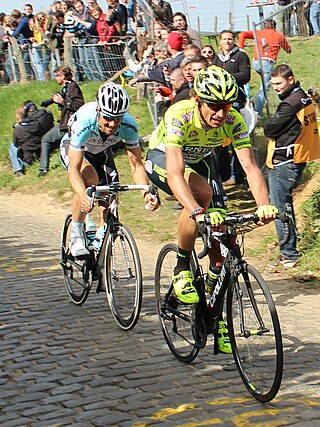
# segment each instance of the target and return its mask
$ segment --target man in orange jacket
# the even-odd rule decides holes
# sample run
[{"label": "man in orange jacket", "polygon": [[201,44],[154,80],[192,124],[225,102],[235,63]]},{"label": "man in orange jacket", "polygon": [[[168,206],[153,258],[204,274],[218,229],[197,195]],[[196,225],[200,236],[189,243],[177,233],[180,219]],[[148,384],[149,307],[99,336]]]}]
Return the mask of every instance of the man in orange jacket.
[{"label": "man in orange jacket", "polygon": [[[291,48],[284,35],[276,31],[276,22],[272,19],[267,19],[264,24],[264,30],[257,30],[258,46],[255,44],[254,49],[253,62],[252,64],[255,71],[260,75],[264,82],[265,86],[265,93],[262,82],[260,85],[259,91],[256,99],[254,108],[260,117],[262,116],[262,112],[266,96],[271,84],[271,75],[280,50],[282,47],[287,53],[291,53]],[[239,34],[239,42],[238,44],[240,48],[244,48],[244,43],[246,39],[254,39],[254,31],[244,31]],[[258,49],[260,55],[261,63],[259,62]]]}]

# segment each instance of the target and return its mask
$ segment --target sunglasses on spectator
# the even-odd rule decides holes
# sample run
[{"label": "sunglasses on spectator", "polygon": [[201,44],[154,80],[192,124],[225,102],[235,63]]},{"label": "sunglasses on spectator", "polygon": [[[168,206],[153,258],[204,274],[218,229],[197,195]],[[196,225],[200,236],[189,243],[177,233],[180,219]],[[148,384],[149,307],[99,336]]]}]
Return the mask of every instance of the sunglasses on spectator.
[{"label": "sunglasses on spectator", "polygon": [[213,102],[209,102],[205,101],[204,102],[208,107],[211,110],[215,112],[217,112],[221,110],[221,109],[225,112],[229,111],[232,106],[232,103],[224,104],[217,103]]},{"label": "sunglasses on spectator", "polygon": [[200,52],[203,53],[211,54],[214,52],[212,50],[204,51],[206,50]]}]

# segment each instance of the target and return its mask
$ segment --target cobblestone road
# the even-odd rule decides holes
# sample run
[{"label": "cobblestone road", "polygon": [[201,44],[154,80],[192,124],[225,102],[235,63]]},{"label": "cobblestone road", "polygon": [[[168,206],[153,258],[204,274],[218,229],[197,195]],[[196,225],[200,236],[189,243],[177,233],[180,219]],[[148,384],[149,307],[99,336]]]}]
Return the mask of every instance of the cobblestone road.
[{"label": "cobblestone road", "polygon": [[59,231],[65,212],[60,206],[47,207],[48,199],[0,195],[0,293],[0,336],[1,342],[0,371],[0,425],[5,427],[72,426],[178,426],[183,427],[210,426],[305,426],[320,426],[320,376],[319,371],[320,349],[320,301],[319,290],[275,277],[269,284],[273,291],[284,332],[285,354],[285,369],[283,383],[277,398],[270,404],[260,404],[247,394],[230,356],[212,356],[213,347],[211,342],[191,365],[180,364],[169,352],[162,337],[155,312],[152,279],[156,254],[158,249],[155,245],[139,241],[144,273],[144,299],[141,319],[133,331],[123,333],[115,324],[102,295],[92,292],[84,306],[78,307],[69,302],[64,286],[58,262],[59,250]]}]

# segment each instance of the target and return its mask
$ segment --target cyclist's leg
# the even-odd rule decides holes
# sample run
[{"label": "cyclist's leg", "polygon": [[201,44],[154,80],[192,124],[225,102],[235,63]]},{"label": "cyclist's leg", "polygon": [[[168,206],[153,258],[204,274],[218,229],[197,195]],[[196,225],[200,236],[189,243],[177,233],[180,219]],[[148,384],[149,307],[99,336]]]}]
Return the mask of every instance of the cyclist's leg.
[{"label": "cyclist's leg", "polygon": [[[73,256],[77,257],[90,254],[85,245],[85,241],[83,233],[86,214],[81,211],[81,201],[76,193],[72,201],[72,222],[69,247],[71,252]],[[85,184],[86,188],[90,186],[98,183],[98,175],[94,167],[86,157],[84,157],[80,168],[80,172]],[[67,170],[70,163],[68,153],[68,144],[64,144],[61,148],[60,154],[60,158],[63,165]]]},{"label": "cyclist's leg", "polygon": [[[86,214],[81,211],[81,201],[76,193],[72,201],[72,225],[71,234],[70,249],[71,253],[75,256],[88,255],[89,253],[86,247],[84,238],[83,233]],[[83,179],[85,183],[86,188],[92,185],[97,183],[97,174],[94,168],[87,160],[83,160],[81,168],[81,174]]]},{"label": "cyclist's leg", "polygon": [[[226,198],[224,189],[223,188],[222,180],[219,174],[215,156],[213,153],[211,155],[207,156],[199,162],[193,166],[194,170],[205,179],[208,184],[212,190],[212,197],[208,208],[218,208],[225,209],[226,206],[225,201]],[[216,262],[222,262],[223,260],[220,251],[220,247],[218,242],[214,240],[212,243],[213,245],[212,249],[209,252],[210,265]]]},{"label": "cyclist's leg", "polygon": [[146,159],[145,166],[146,172],[151,182],[158,188],[159,188],[167,194],[172,196],[173,194],[168,184],[167,179],[165,152],[157,149],[150,149],[147,154]]},{"label": "cyclist's leg", "polygon": [[[220,208],[224,209],[226,207],[225,202],[225,193],[223,187],[221,178],[219,174],[215,156],[213,154],[206,157],[193,166],[196,172],[203,177],[212,189],[212,197],[210,203],[209,208]],[[218,347],[219,351],[228,354],[232,352],[227,326],[224,322],[222,312],[221,313],[218,322],[217,329],[215,332],[217,341],[218,339]],[[223,262],[224,259],[221,254],[219,241],[213,240],[212,243],[212,247],[209,251],[209,261],[211,265],[217,262]]]},{"label": "cyclist's leg", "polygon": [[[188,303],[197,303],[199,299],[197,292],[193,285],[193,280],[190,268],[190,257],[191,253],[197,233],[197,226],[194,220],[189,217],[189,213],[183,208],[178,219],[178,242],[179,244],[177,258],[177,264],[174,270],[173,279],[173,283],[177,297],[181,302]],[[167,179],[165,153],[157,149],[153,149],[148,151],[147,160],[145,165],[148,176],[153,183],[169,195],[173,194],[168,184]],[[199,205],[205,208],[209,206],[212,195],[212,191],[210,187],[204,179],[190,168],[186,167],[185,178],[189,185]]]},{"label": "cyclist's leg", "polygon": [[[152,183],[169,195],[173,195],[167,181],[165,153],[163,151],[156,149],[148,150],[145,166],[147,174]],[[212,195],[212,190],[206,179],[201,176],[193,165],[192,168],[190,166],[186,166],[185,173],[185,178],[188,183],[193,194],[199,205],[207,209],[211,203]],[[197,226],[194,220],[189,217],[189,213],[184,209],[182,209],[178,222],[178,240],[179,246],[187,251],[191,251],[193,248],[194,242],[197,235]]]},{"label": "cyclist's leg", "polygon": [[[119,182],[119,177],[117,169],[114,160],[112,149],[110,147],[104,151],[97,154],[87,153],[86,152],[85,157],[90,163],[94,168],[98,176],[97,178],[97,182],[94,182],[94,184],[105,185],[111,184],[115,182]],[[104,218],[106,211],[107,206],[108,206],[106,202],[99,202],[100,210],[100,225],[103,226],[104,222]]]}]

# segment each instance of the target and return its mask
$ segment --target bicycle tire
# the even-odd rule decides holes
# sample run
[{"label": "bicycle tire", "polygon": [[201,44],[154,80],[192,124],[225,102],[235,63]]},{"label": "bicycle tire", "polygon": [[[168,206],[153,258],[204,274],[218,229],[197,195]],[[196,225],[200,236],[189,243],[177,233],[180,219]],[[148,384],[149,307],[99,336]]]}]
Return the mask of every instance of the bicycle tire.
[{"label": "bicycle tire", "polygon": [[63,271],[64,280],[67,292],[72,302],[77,305],[82,305],[87,300],[92,284],[92,278],[89,267],[90,257],[86,257],[84,260],[76,259],[70,254],[69,245],[71,228],[72,218],[71,214],[68,214],[64,223],[61,236],[61,257],[60,261]]},{"label": "bicycle tire", "polygon": [[[283,350],[280,324],[275,305],[266,282],[258,271],[252,266],[245,264],[234,278],[233,284],[228,288],[227,301],[227,318],[230,338],[234,359],[243,383],[254,398],[261,402],[270,402],[277,394],[281,384],[283,369]],[[245,333],[241,332],[241,324],[240,313],[242,313]],[[259,313],[261,320],[258,319],[257,313]],[[261,319],[265,327],[262,327]]]},{"label": "bicycle tire", "polygon": [[[190,363],[197,357],[199,350],[196,344],[194,333],[192,320],[195,315],[195,305],[180,304],[175,296],[171,281],[172,273],[176,264],[176,260],[178,249],[177,244],[169,243],[162,248],[157,258],[155,272],[155,292],[157,312],[160,322],[163,335],[170,350],[177,359],[185,363]],[[165,304],[165,297],[169,291],[168,304]]]},{"label": "bicycle tire", "polygon": [[142,282],[142,271],[140,258],[137,246],[133,236],[129,229],[122,225],[114,227],[111,233],[108,233],[104,260],[103,279],[106,286],[106,292],[109,305],[112,315],[121,329],[126,330],[132,329],[136,324],[139,318],[142,304],[142,295],[143,291]]}]

